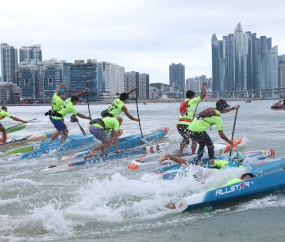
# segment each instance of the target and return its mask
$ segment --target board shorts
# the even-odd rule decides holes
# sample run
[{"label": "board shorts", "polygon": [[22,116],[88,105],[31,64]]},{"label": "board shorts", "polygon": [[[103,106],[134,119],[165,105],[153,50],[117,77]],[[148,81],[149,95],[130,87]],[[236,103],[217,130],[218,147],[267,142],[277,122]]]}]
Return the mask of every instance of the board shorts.
[{"label": "board shorts", "polygon": [[94,126],[91,125],[89,129],[91,134],[97,139],[101,141],[106,140],[104,139],[108,139],[108,136],[106,134],[104,129],[102,128],[101,128]]},{"label": "board shorts", "polygon": [[210,137],[205,131],[199,132],[195,132],[191,131],[191,137],[192,137],[198,142],[199,146],[198,152],[199,156],[198,155],[197,160],[201,160],[203,155],[203,151],[206,145],[208,149],[208,155],[210,159],[214,159],[214,145]]},{"label": "board shorts", "polygon": [[183,138],[184,139],[186,140],[186,145],[190,144],[189,143],[190,137],[191,139],[190,130],[187,128],[190,126],[182,124],[178,124],[177,127],[177,129],[179,133]]},{"label": "board shorts", "polygon": [[60,132],[67,128],[63,120],[59,119],[53,119],[51,116],[50,119],[56,129]]}]

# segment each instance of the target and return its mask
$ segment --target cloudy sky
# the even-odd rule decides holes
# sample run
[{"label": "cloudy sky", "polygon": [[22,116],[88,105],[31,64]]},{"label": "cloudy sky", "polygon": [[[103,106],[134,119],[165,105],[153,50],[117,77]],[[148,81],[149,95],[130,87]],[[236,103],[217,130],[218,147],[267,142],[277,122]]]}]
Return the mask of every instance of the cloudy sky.
[{"label": "cloudy sky", "polygon": [[58,0],[36,1],[31,0],[19,1],[1,1],[0,10],[0,42],[7,43],[17,48],[27,45],[42,44],[43,59],[55,58],[72,62],[76,59],[86,59],[90,58],[119,64],[124,66],[126,71],[136,71],[150,74],[150,82],[169,83],[169,63],[184,63],[186,71],[186,78],[203,75],[211,76],[211,37],[214,32],[220,40],[222,36],[233,32],[237,24],[241,22],[243,30],[256,32],[259,37],[265,35],[273,38],[273,45],[279,45],[279,55],[285,53],[284,9],[285,5],[284,1],[266,0],[205,0],[201,1],[185,0],[132,0],[104,0]]}]

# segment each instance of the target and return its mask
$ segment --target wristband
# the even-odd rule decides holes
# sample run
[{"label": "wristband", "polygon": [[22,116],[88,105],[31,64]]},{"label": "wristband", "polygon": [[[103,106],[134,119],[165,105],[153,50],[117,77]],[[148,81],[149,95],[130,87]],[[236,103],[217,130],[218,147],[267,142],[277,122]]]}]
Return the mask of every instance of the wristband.
[{"label": "wristband", "polygon": [[233,110],[236,108],[232,107],[232,111]]}]

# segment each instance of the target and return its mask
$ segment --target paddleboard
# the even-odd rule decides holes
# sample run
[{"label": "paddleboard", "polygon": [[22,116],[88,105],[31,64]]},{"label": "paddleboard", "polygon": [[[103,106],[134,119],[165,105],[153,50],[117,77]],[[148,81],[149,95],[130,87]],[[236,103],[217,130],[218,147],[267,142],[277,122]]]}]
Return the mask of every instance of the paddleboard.
[{"label": "paddleboard", "polygon": [[[161,128],[144,133],[144,140],[142,140],[140,135],[138,134],[129,136],[124,138],[120,138],[119,140],[118,149],[121,150],[130,149],[143,144],[145,140],[146,141],[149,142],[149,141],[160,138],[167,134],[170,128],[164,127],[162,128]],[[82,157],[89,156],[88,150],[89,150],[95,147],[97,145],[80,150],[79,152],[68,155],[63,157],[62,160],[63,160]],[[115,146],[113,145],[108,148],[108,153],[114,152],[115,150]]]},{"label": "paddleboard", "polygon": [[[176,165],[167,166],[153,171],[148,173],[143,176],[142,176],[141,180],[145,182],[151,179],[155,179],[172,180],[174,179],[182,166],[179,164],[174,164]],[[252,167],[252,163],[260,162],[269,163],[263,161],[264,159],[271,158],[275,157],[275,153],[274,150],[260,150],[262,151],[242,152],[245,156],[243,166],[247,166]],[[209,158],[204,157],[202,160],[204,164],[203,168],[208,168],[212,165],[209,164]],[[222,159],[227,160],[229,159],[229,155],[219,155],[221,156],[216,156],[215,159]],[[192,163],[193,163],[194,159],[192,159],[188,161]],[[183,175],[187,176],[187,172]],[[261,169],[260,166],[259,169]]]},{"label": "paddleboard", "polygon": [[274,172],[250,179],[241,182],[226,186],[222,187],[209,191],[185,197],[176,203],[176,211],[181,212],[189,210],[211,206],[213,208],[221,206],[230,203],[239,201],[244,199],[253,198],[257,195],[272,193],[278,191],[284,191],[285,185],[285,171],[283,168],[282,170]]},{"label": "paddleboard", "polygon": [[[157,164],[159,159],[163,154],[159,154],[159,155],[148,156],[144,158],[140,161],[134,160],[128,164],[128,169],[134,170],[139,169],[139,167],[152,164]],[[222,143],[215,143],[214,146],[214,154],[215,156],[220,155],[224,153],[227,153],[230,149],[230,144],[225,142],[220,142]],[[184,159],[189,160],[197,156],[195,155],[191,155],[192,152],[191,147],[187,146],[189,147],[184,148],[184,153],[181,157],[186,158]],[[179,153],[179,149],[174,149],[176,150],[171,150],[164,153],[169,153],[170,155],[177,156]],[[234,147],[242,142],[242,138],[236,138],[238,139],[234,139],[234,143],[233,147]],[[206,147],[203,157],[208,157],[208,152]],[[166,161],[160,164],[166,164],[170,164],[168,163],[172,161]],[[197,153],[198,151],[198,146],[196,152]]]},{"label": "paddleboard", "polygon": [[4,126],[5,130],[6,128],[7,133],[12,133],[23,129],[27,126],[25,124],[22,124],[18,125],[16,127],[12,127],[16,125],[14,125]]},{"label": "paddleboard", "polygon": [[86,157],[86,159],[82,161],[67,164],[56,166],[54,166],[41,170],[45,172],[51,170],[56,170],[60,171],[69,169],[69,168],[81,165],[98,163],[99,162],[104,162],[116,159],[116,160],[125,158],[136,155],[140,155],[146,152],[148,149],[153,148],[153,153],[158,153],[162,150],[166,148],[171,144],[168,143],[164,143],[154,146],[146,146],[139,148],[128,150],[123,151],[125,152],[119,153],[114,153],[103,155],[105,156],[96,155],[92,157]]}]

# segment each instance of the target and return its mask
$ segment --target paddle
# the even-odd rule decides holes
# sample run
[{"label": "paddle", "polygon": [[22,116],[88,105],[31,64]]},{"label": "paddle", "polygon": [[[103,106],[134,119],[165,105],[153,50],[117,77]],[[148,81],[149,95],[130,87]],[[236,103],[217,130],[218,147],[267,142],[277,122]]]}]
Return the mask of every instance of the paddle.
[{"label": "paddle", "polygon": [[79,123],[79,121],[74,113],[71,117],[71,122],[77,122],[78,125],[81,131],[84,136],[86,135],[86,133]]},{"label": "paddle", "polygon": [[[8,128],[7,127],[6,131],[18,126],[24,124],[22,123],[19,124]],[[33,119],[26,122],[28,123],[32,121],[38,119],[36,118]]]},{"label": "paddle", "polygon": [[[233,128],[232,135],[232,139],[233,141],[235,128],[237,118],[238,110],[237,108],[236,112]],[[233,146],[231,144],[231,146],[229,157],[229,161],[231,158],[232,150]],[[236,145],[237,147],[237,144]]]},{"label": "paddle", "polygon": [[[141,127],[140,121],[139,120],[139,125],[142,139],[141,137],[141,140],[145,143],[149,143],[145,140],[144,140]],[[136,93],[136,103],[137,111],[138,119],[140,119],[139,116],[138,106],[137,97],[137,90]]]},{"label": "paddle", "polygon": [[89,101],[88,92],[87,90],[87,101],[89,114],[89,117],[91,117],[90,109],[89,105]]}]

